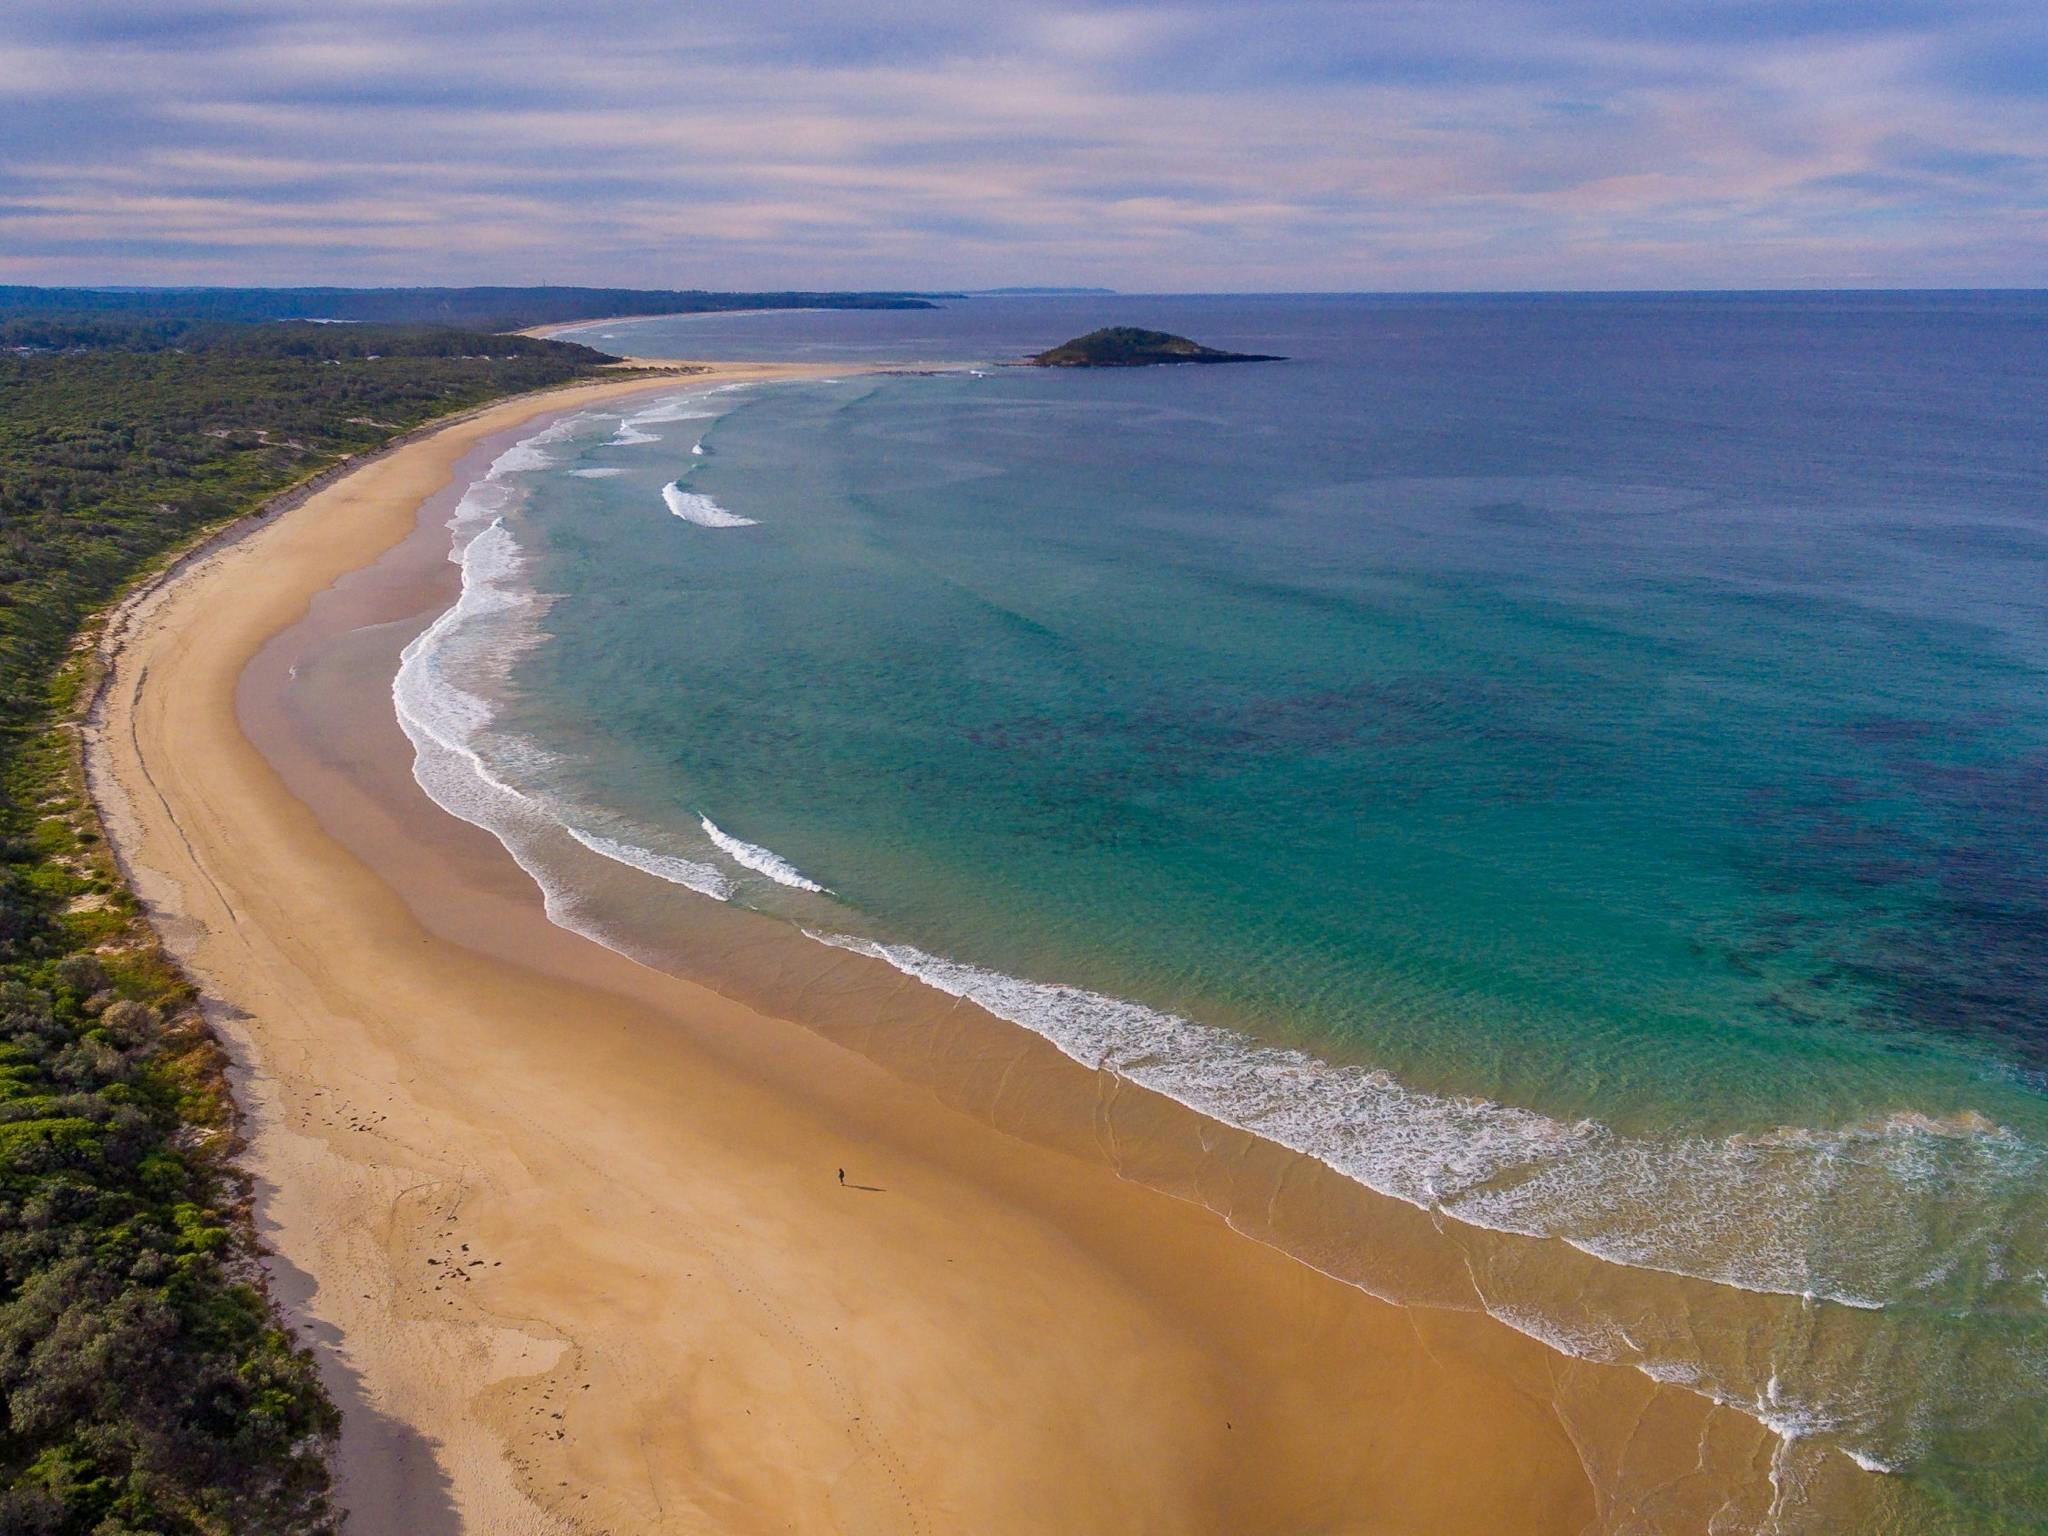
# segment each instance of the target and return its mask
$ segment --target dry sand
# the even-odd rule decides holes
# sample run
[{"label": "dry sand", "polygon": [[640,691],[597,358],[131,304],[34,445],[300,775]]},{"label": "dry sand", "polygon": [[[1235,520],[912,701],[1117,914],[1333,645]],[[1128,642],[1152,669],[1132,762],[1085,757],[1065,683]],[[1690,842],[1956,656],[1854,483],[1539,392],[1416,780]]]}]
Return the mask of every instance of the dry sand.
[{"label": "dry sand", "polygon": [[[1485,1318],[1387,1305],[1241,1235],[1206,1209],[1119,1177],[1104,1159],[1009,1133],[813,1030],[626,960],[548,923],[535,890],[494,841],[436,810],[405,778],[395,725],[365,720],[360,762],[295,751],[257,665],[336,580],[411,546],[429,560],[355,587],[355,622],[386,656],[417,626],[421,594],[450,580],[419,511],[478,447],[536,415],[650,386],[643,380],[592,385],[493,407],[368,463],[200,560],[127,615],[88,759],[116,847],[170,944],[201,982],[232,1053],[277,1288],[344,1407],[340,1486],[356,1533],[529,1532],[1577,1532],[1596,1520],[1594,1492],[1542,1384],[1553,1356]],[[931,1009],[931,1000],[897,981],[879,1008]],[[388,698],[389,671],[355,680],[360,699]]]}]

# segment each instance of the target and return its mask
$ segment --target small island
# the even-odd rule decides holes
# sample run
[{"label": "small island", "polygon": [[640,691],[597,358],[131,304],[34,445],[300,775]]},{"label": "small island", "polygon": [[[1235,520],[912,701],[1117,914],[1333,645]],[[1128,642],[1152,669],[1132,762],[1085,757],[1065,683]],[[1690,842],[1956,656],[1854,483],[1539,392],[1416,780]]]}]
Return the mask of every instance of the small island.
[{"label": "small island", "polygon": [[1286,360],[1273,355],[1237,353],[1205,347],[1187,338],[1164,332],[1130,327],[1109,327],[1095,331],[1030,358],[1029,365],[1045,367],[1136,367],[1175,364],[1209,364]]}]

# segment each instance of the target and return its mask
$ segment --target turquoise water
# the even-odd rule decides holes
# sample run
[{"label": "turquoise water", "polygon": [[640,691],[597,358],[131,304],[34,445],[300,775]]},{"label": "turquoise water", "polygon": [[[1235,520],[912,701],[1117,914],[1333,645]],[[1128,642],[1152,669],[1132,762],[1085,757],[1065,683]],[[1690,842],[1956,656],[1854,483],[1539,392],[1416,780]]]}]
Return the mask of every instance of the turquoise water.
[{"label": "turquoise water", "polygon": [[[643,353],[999,361],[1115,318],[1294,359],[1266,367],[1073,374],[994,369],[731,391],[562,425],[502,461],[459,520],[470,590],[416,652],[399,692],[430,791],[489,825],[465,774],[617,859],[872,953],[1204,1110],[1309,1152],[1362,1183],[1480,1230],[1560,1238],[1601,1263],[1789,1301],[1788,1324],[1761,1341],[1519,1317],[1528,1332],[1689,1384],[1770,1423],[1802,1457],[1840,1454],[1895,1475],[1898,1529],[2038,1529],[2048,1509],[2048,474],[2048,299],[2024,294],[1813,298],[1009,300],[915,314],[724,317],[589,328]],[[1773,1528],[1799,1529],[1795,1499],[1774,1499]]]}]

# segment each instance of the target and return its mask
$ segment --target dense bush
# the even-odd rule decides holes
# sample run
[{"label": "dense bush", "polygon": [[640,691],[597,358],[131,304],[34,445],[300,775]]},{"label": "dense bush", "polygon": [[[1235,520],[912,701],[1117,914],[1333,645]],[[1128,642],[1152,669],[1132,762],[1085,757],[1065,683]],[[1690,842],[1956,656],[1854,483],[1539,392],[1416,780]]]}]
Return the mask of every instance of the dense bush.
[{"label": "dense bush", "polygon": [[167,964],[114,873],[81,792],[64,722],[85,673],[72,641],[82,621],[155,557],[274,491],[432,416],[497,395],[575,377],[600,361],[584,349],[460,333],[275,326],[183,331],[177,349],[104,318],[103,347],[0,356],[0,1535],[307,1536],[334,1528],[324,1454],[338,1415],[262,1292],[218,1054],[183,979]]},{"label": "dense bush", "polygon": [[931,308],[928,298],[902,293],[730,292],[542,287],[234,289],[220,288],[90,290],[0,286],[0,343],[7,335],[5,321],[16,315],[63,316],[70,322],[109,327],[132,321],[177,335],[180,326],[308,319],[394,325],[459,327],[475,331],[502,331],[628,314],[649,315],[764,309]]}]

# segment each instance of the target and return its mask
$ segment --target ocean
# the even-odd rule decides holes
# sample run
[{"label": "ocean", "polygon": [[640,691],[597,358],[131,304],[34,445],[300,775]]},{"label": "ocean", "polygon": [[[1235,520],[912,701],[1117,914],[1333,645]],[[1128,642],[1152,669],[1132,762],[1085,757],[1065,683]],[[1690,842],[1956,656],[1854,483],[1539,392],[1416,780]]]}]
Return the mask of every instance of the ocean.
[{"label": "ocean", "polygon": [[[1768,1425],[1776,1448],[1717,1529],[1838,1530],[1845,1495],[1875,1531],[2048,1529],[2048,428],[2048,295],[1932,294],[974,299],[923,312],[782,313],[598,323],[568,337],[639,354],[843,363],[840,380],[694,390],[556,421],[507,451],[464,496],[451,528],[463,599],[410,647],[394,695],[429,794],[506,839],[568,924],[647,957],[707,899],[747,906],[978,1004],[1084,1061],[1303,1154],[1484,1250],[1487,1310],[1566,1353],[1622,1363]],[[1145,324],[1287,362],[1074,373],[1002,365],[1103,323]],[[549,850],[564,837],[637,881],[593,883]],[[1358,1283],[1411,1298],[1360,1254]]]}]

